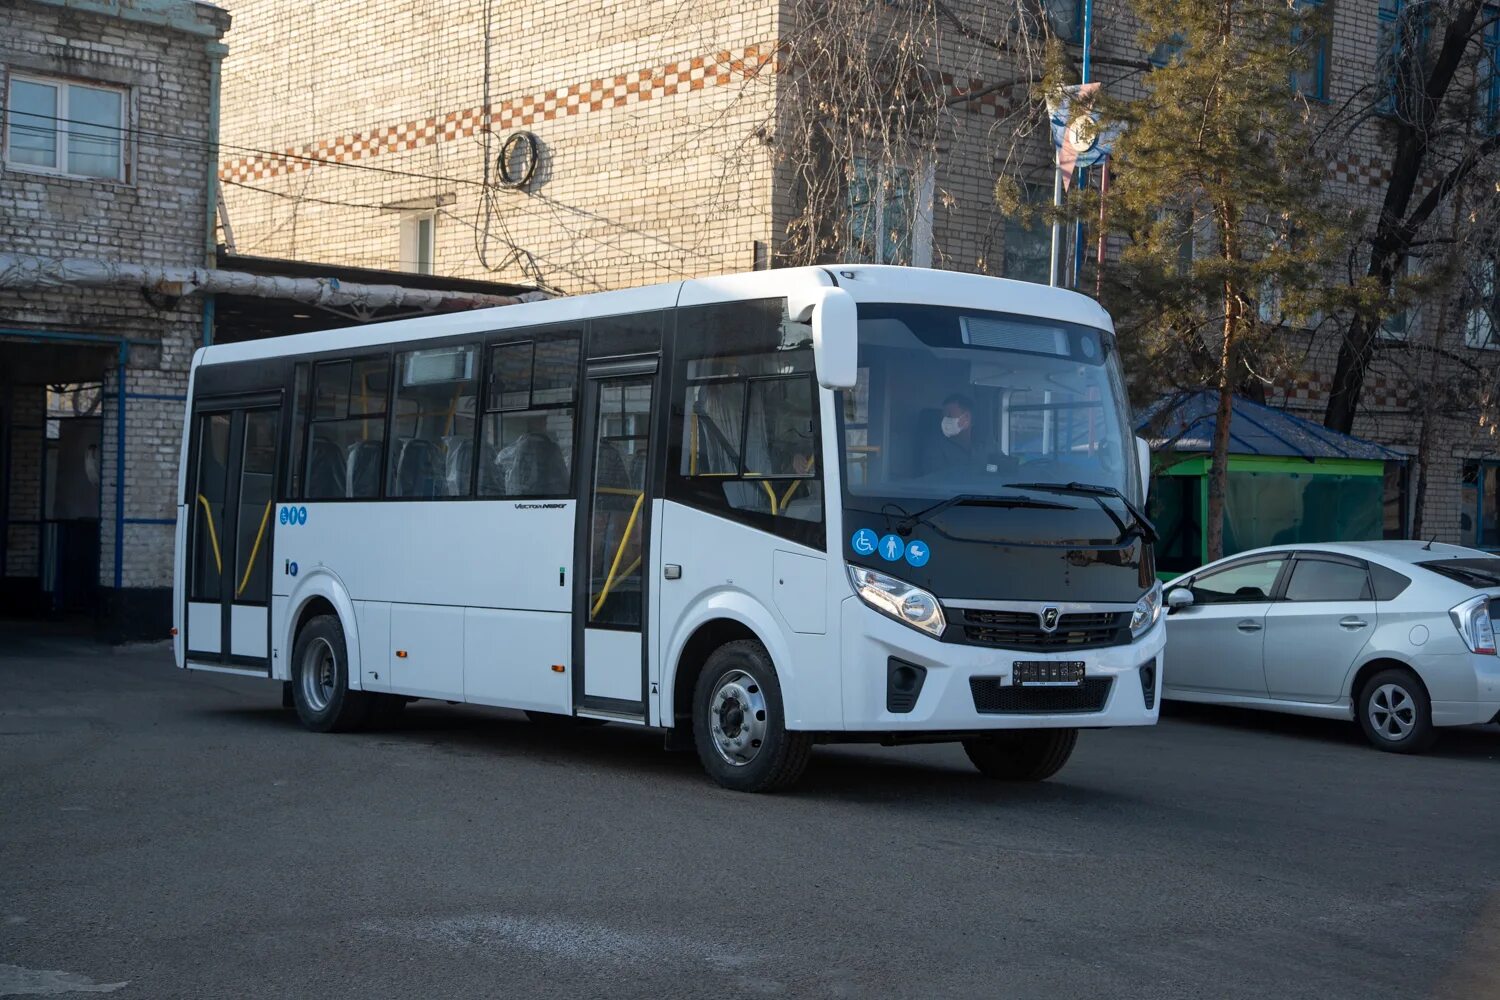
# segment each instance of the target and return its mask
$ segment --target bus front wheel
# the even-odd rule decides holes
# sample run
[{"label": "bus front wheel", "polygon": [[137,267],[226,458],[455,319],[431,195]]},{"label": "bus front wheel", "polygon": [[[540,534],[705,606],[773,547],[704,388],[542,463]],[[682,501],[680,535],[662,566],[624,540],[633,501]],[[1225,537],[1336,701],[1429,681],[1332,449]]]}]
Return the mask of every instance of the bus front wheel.
[{"label": "bus front wheel", "polygon": [[812,734],[787,730],[779,683],[771,659],[762,644],[754,640],[737,640],[719,647],[708,658],[695,685],[693,727],[696,747],[705,771],[721,785],[732,790],[751,792],[770,791],[791,786],[804,772],[812,747]]},{"label": "bus front wheel", "polygon": [[1014,781],[1041,781],[1053,776],[1069,760],[1077,741],[1077,729],[1039,729],[1002,732],[991,736],[963,740],[963,747],[974,766],[984,775],[996,779]]},{"label": "bus front wheel", "polygon": [[299,633],[294,647],[292,684],[293,698],[299,718],[306,728],[320,732],[344,731],[359,728],[368,720],[370,706],[367,694],[349,689],[347,651],[343,627],[336,616],[320,615],[307,622]]}]

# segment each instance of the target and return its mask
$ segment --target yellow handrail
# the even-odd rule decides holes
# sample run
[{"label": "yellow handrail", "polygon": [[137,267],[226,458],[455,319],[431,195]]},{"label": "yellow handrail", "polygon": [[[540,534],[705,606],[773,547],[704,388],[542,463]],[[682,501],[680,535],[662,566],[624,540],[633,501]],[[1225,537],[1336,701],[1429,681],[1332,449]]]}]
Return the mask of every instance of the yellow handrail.
[{"label": "yellow handrail", "polygon": [[255,560],[264,535],[265,530],[274,501],[268,501],[251,551],[250,557],[246,564],[245,572],[235,592],[235,596],[239,597],[246,587],[253,570]]},{"label": "yellow handrail", "polygon": [[771,507],[771,513],[774,517],[778,512],[778,502],[776,492],[769,482],[762,480],[761,483],[770,501]]},{"label": "yellow handrail", "polygon": [[[591,620],[597,616],[609,594],[616,579],[620,564],[644,500],[644,492],[639,492],[619,544],[605,582],[595,603],[591,608],[589,616]],[[627,573],[633,571],[639,564],[639,557]]]},{"label": "yellow handrail", "polygon": [[199,493],[197,499],[204,509],[206,515],[209,534],[216,562],[216,570],[222,574],[222,562],[213,521],[212,512],[209,501],[203,494]]}]

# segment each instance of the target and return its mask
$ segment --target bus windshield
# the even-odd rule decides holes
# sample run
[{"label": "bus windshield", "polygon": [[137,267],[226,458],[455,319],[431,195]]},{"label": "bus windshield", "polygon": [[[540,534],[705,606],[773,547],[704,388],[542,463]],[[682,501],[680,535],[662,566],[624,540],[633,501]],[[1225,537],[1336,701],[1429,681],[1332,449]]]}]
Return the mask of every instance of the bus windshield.
[{"label": "bus windshield", "polygon": [[1128,408],[1113,336],[1104,330],[1036,317],[936,306],[901,304],[864,304],[859,307],[859,376],[856,388],[840,393],[846,491],[851,498],[940,499],[965,494],[995,494],[1011,484],[1079,482],[1116,489],[1133,501],[1141,499]]}]

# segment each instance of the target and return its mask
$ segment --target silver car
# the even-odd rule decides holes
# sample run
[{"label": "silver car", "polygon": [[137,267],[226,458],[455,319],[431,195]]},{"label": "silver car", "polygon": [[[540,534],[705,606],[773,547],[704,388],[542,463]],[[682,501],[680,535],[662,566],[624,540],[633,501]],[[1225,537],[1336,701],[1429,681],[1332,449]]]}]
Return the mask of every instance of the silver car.
[{"label": "silver car", "polygon": [[1393,752],[1414,753],[1431,746],[1437,727],[1500,722],[1500,665],[1492,615],[1500,615],[1500,557],[1460,546],[1416,541],[1376,541],[1278,546],[1245,552],[1207,565],[1166,585],[1168,643],[1162,690],[1165,699],[1223,704],[1337,719],[1356,719],[1373,746]]}]

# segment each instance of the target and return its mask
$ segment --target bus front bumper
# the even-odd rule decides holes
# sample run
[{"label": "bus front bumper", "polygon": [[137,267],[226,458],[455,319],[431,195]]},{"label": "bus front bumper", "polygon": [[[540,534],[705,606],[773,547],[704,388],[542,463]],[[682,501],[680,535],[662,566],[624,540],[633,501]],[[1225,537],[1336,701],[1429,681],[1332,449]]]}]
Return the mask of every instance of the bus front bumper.
[{"label": "bus front bumper", "polygon": [[[1152,725],[1158,720],[1166,634],[1164,618],[1130,644],[1065,652],[1011,650],[943,642],[881,615],[853,596],[842,604],[844,730],[867,732],[951,732],[1035,728],[1093,728]],[[1084,682],[1076,686],[1019,686],[1013,683],[1017,661],[1084,662]],[[922,676],[913,700],[909,688],[900,690],[915,674]],[[896,677],[902,664],[918,669]]]}]

